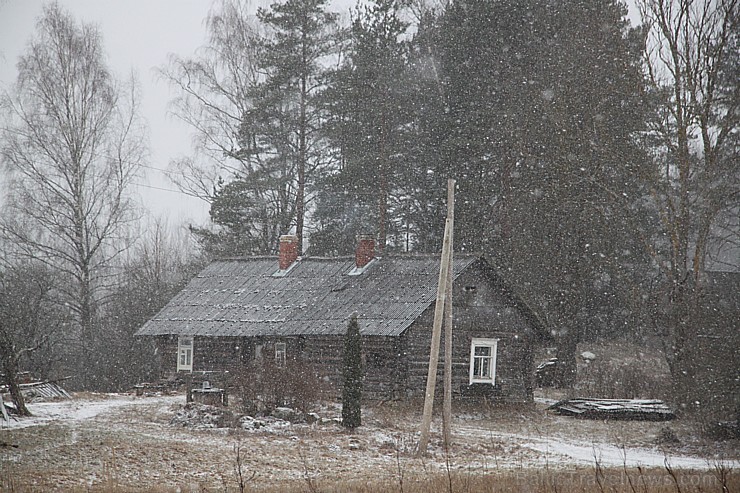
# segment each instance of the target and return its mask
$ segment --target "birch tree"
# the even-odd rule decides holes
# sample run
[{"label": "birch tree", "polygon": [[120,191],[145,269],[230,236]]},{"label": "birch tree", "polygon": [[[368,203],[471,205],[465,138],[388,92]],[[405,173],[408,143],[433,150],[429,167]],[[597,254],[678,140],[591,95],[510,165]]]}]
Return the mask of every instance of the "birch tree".
[{"label": "birch tree", "polygon": [[177,158],[170,163],[170,178],[185,193],[212,203],[219,180],[249,173],[261,167],[256,149],[255,135],[250,124],[252,109],[254,105],[253,92],[260,78],[256,65],[256,52],[259,38],[257,26],[248,11],[248,3],[237,0],[224,0],[210,12],[205,22],[209,41],[191,57],[171,55],[167,64],[159,70],[159,75],[179,93],[170,103],[170,112],[193,130],[194,142],[194,155]]},{"label": "birch tree", "polygon": [[65,281],[61,287],[68,307],[76,319],[83,365],[94,365],[94,354],[89,354],[97,339],[96,322],[99,308],[114,280],[113,262],[128,246],[129,224],[134,218],[129,189],[147,154],[143,126],[137,116],[137,92],[134,82],[125,87],[115,79],[106,65],[101,36],[96,27],[76,21],[56,4],[46,6],[37,24],[37,31],[17,65],[19,74],[13,91],[2,98],[8,114],[0,131],[0,153],[11,184],[7,205],[2,218],[2,232],[20,255],[42,263],[60,274]]},{"label": "birch tree", "polygon": [[204,249],[209,256],[267,254],[276,251],[279,236],[287,231],[295,220],[296,208],[295,163],[287,160],[277,160],[272,157],[273,148],[266,143],[265,130],[258,108],[260,95],[258,89],[266,77],[260,69],[260,48],[264,41],[259,24],[250,12],[249,2],[237,0],[223,0],[210,12],[206,22],[209,42],[190,57],[171,56],[167,65],[160,70],[160,76],[179,92],[170,107],[173,114],[193,129],[194,147],[192,155],[178,158],[170,163],[169,177],[185,193],[211,203],[210,214],[214,227],[192,229]]}]

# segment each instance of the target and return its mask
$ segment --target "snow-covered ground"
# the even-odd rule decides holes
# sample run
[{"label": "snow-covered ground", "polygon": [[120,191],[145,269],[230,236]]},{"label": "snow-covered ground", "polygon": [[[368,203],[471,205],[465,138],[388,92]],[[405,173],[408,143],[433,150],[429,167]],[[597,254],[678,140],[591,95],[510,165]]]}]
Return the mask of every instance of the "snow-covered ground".
[{"label": "snow-covered ground", "polygon": [[[123,394],[105,394],[96,395],[94,399],[79,398],[71,400],[60,400],[49,402],[41,402],[28,404],[28,408],[32,413],[33,417],[18,419],[12,419],[7,422],[0,419],[0,429],[15,429],[46,424],[57,421],[67,424],[91,419],[103,414],[109,414],[118,409],[126,407],[135,406],[145,401],[132,400],[131,396]],[[182,400],[179,396],[161,396],[155,399],[163,405]]]},{"label": "snow-covered ground", "polygon": [[[171,487],[224,484],[233,481],[238,448],[245,471],[257,480],[270,483],[311,478],[374,478],[397,475],[400,467],[408,474],[443,471],[446,467],[476,473],[527,468],[575,469],[593,467],[597,461],[603,468],[663,468],[666,462],[676,469],[709,470],[720,460],[709,455],[723,450],[702,443],[685,423],[608,422],[580,420],[547,414],[540,403],[537,410],[460,413],[455,417],[454,445],[447,453],[440,442],[438,422],[434,423],[429,456],[420,459],[414,456],[419,418],[418,410],[382,407],[365,410],[364,426],[351,435],[330,419],[338,414],[338,407],[323,408],[324,424],[294,424],[275,419],[260,419],[257,427],[249,419],[249,430],[184,426],[171,423],[184,404],[184,395],[145,397],[83,394],[72,400],[29,404],[34,417],[0,424],[0,490],[10,475],[22,484],[38,488],[60,489],[112,485],[141,488],[151,484]],[[672,428],[683,442],[667,450],[655,445],[655,437],[665,425]],[[738,469],[738,453],[731,445],[724,450],[723,464]]]}]

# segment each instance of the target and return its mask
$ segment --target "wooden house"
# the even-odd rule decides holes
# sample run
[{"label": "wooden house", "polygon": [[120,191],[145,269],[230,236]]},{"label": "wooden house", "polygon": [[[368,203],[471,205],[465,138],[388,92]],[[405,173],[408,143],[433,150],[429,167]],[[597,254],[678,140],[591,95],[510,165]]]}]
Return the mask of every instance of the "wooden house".
[{"label": "wooden house", "polygon": [[[427,374],[434,309],[439,270],[439,257],[423,255],[375,255],[373,238],[361,236],[354,257],[326,258],[298,257],[295,236],[282,236],[279,256],[226,259],[212,262],[137,333],[155,339],[161,359],[163,376],[173,372],[229,372],[234,375],[254,361],[269,359],[278,367],[299,361],[319,368],[323,378],[338,390],[341,386],[343,340],[351,314],[357,314],[363,340],[364,396],[373,400],[423,397]],[[453,394],[460,399],[484,396],[493,402],[519,402],[532,400],[532,346],[535,338],[545,330],[532,312],[502,281],[481,256],[456,254],[453,265],[454,286],[453,291]],[[444,356],[440,355],[439,382]]]}]

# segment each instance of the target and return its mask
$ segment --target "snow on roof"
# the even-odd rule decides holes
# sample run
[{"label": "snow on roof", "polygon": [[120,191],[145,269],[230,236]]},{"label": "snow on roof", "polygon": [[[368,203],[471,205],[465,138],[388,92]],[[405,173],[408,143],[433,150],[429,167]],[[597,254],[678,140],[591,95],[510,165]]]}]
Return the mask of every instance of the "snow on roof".
[{"label": "snow on roof", "polygon": [[[418,318],[435,300],[439,271],[439,256],[423,255],[399,255],[380,258],[359,275],[351,275],[355,266],[353,257],[328,258],[301,257],[286,276],[273,276],[278,268],[277,258],[264,257],[218,260],[213,262],[200,273],[155,316],[138,331],[137,335],[247,336],[332,335],[344,334],[350,315],[356,312],[361,321],[361,332],[365,335],[398,336]],[[478,255],[456,255],[452,264],[455,278],[477,261],[484,262]]]}]

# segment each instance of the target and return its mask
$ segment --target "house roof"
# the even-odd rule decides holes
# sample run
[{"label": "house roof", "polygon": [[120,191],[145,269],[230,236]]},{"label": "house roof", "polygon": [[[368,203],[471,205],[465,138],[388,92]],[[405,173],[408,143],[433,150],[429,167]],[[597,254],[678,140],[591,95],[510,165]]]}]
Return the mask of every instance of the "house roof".
[{"label": "house roof", "polygon": [[[298,259],[284,276],[275,276],[278,269],[277,257],[262,257],[218,260],[213,262],[200,273],[155,316],[138,331],[136,335],[249,336],[333,335],[345,334],[349,317],[355,312],[361,320],[361,331],[364,335],[399,336],[435,301],[439,272],[439,256],[387,256],[373,260],[360,275],[350,275],[355,266],[354,257]],[[484,262],[478,255],[456,255],[453,262],[454,279],[477,261]]]}]

